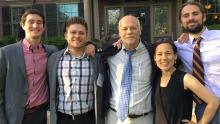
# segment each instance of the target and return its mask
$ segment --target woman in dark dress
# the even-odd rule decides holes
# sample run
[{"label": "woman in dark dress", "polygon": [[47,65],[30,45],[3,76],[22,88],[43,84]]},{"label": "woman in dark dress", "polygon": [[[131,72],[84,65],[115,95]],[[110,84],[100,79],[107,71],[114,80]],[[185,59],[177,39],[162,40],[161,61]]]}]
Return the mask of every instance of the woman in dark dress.
[{"label": "woman in dark dress", "polygon": [[192,124],[195,122],[191,122],[192,108],[192,93],[196,94],[199,98],[207,104],[206,109],[201,120],[200,120],[199,124],[208,124],[214,115],[219,105],[217,98],[210,92],[194,77],[190,74],[186,73],[175,68],[174,64],[176,63],[177,58],[176,49],[175,45],[171,42],[166,40],[167,41],[162,41],[155,43],[154,59],[157,66],[159,70],[159,74],[155,82],[156,84],[154,97],[155,103],[155,124],[178,124],[185,123]]}]

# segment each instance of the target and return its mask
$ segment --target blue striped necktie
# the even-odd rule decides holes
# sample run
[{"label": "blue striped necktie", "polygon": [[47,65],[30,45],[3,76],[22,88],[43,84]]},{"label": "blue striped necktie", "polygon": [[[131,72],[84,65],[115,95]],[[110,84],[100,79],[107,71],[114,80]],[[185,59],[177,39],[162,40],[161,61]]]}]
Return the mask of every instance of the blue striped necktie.
[{"label": "blue striped necktie", "polygon": [[132,81],[132,68],[131,57],[134,52],[135,51],[126,51],[126,52],[128,55],[126,63],[124,67],[124,68],[122,76],[121,85],[121,90],[119,98],[119,102],[117,114],[119,119],[123,122],[127,117],[128,113],[129,105],[130,94]]}]

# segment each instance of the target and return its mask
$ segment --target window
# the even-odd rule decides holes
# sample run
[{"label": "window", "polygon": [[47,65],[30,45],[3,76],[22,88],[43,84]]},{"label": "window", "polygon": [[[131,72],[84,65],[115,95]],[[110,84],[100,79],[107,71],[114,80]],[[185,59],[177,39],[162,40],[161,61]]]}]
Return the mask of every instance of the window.
[{"label": "window", "polygon": [[21,16],[26,10],[31,8],[38,9],[45,17],[45,28],[46,30],[44,34],[42,35],[46,38],[50,37],[59,36],[57,35],[63,36],[63,29],[64,23],[68,17],[77,16],[79,16],[79,3],[68,3],[62,4],[50,3],[48,4],[38,4],[34,5],[18,6],[11,6],[13,7],[8,6],[2,7],[2,21],[3,34],[4,36],[9,35],[13,35],[11,36],[17,37],[19,32],[19,24]]},{"label": "window", "polygon": [[154,14],[153,19],[153,32],[154,36],[164,36],[168,35],[169,31],[169,6],[167,5],[157,5],[153,6],[153,14],[154,12],[153,16]]},{"label": "window", "polygon": [[146,42],[150,42],[150,38],[151,36],[149,32],[151,32],[150,21],[150,6],[137,6],[139,7],[135,6],[137,7],[125,7],[124,10],[124,15],[128,15],[130,14],[135,16],[139,19],[142,29],[143,29],[141,35],[141,40],[145,41]]},{"label": "window", "polygon": [[219,3],[220,1],[220,0],[200,0],[200,3],[203,4],[206,11],[206,13],[213,13],[217,12],[217,11],[219,8],[217,3]]},{"label": "window", "polygon": [[108,8],[107,11],[107,32],[110,33],[117,33],[118,32],[117,25],[120,18],[121,9],[119,8]]},{"label": "window", "polygon": [[53,37],[58,35],[57,16],[57,5],[53,3],[49,4],[46,4],[46,22],[47,30],[46,34],[47,32],[47,37]]},{"label": "window", "polygon": [[12,31],[11,30],[11,13],[10,15],[11,11],[10,7],[7,6],[2,8],[2,13],[3,27],[3,36],[11,35]]},{"label": "window", "polygon": [[20,23],[20,19],[22,15],[25,11],[26,10],[30,8],[29,6],[25,7],[13,7],[12,10],[12,25],[13,23],[12,28],[12,33],[13,31],[12,35],[16,37],[18,36],[20,24],[18,23]]},{"label": "window", "polygon": [[206,25],[207,25],[209,29],[220,29],[220,0],[199,0],[200,3],[203,4],[207,15],[206,16]]},{"label": "window", "polygon": [[59,4],[58,7],[58,16],[59,30],[59,34],[62,35],[63,35],[63,32],[64,24],[67,18],[77,16],[79,16],[79,12],[78,3],[76,4]]}]

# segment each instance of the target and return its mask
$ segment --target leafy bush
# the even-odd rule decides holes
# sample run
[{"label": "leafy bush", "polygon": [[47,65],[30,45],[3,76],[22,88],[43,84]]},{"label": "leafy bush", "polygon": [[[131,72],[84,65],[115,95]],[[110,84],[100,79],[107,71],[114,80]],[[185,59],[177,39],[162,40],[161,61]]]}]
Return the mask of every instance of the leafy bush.
[{"label": "leafy bush", "polygon": [[0,47],[2,47],[13,43],[17,42],[15,38],[12,36],[6,36],[0,39]]},{"label": "leafy bush", "polygon": [[[46,39],[41,40],[43,41],[43,44],[54,45],[59,49],[64,49],[62,48],[66,47],[66,39],[65,41],[64,37],[50,37]],[[4,36],[4,37],[0,39],[0,47],[2,47],[13,43],[17,42],[16,38],[15,38],[12,36]]]},{"label": "leafy bush", "polygon": [[62,48],[66,47],[66,39],[65,41],[64,37],[50,37],[46,39],[43,39],[43,44],[54,45],[59,49],[64,49]]},{"label": "leafy bush", "polygon": [[220,30],[220,25],[218,24],[213,25],[208,26],[206,27],[210,30]]}]

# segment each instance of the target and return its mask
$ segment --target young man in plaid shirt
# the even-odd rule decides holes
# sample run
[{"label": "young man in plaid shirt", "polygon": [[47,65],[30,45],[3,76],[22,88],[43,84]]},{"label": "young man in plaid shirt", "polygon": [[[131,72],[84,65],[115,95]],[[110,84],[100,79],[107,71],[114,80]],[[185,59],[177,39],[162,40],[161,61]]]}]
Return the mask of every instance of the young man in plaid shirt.
[{"label": "young man in plaid shirt", "polygon": [[88,57],[85,53],[85,46],[87,41],[88,33],[88,27],[86,22],[83,18],[79,17],[73,17],[66,20],[64,35],[67,42],[67,48],[64,49],[58,52],[53,54],[49,59],[48,63],[48,67],[50,90],[50,100],[51,120],[51,124],[71,124],[75,123],[84,124],[96,124],[95,113],[96,109],[95,100],[95,92],[96,80],[98,72],[98,58],[97,56],[93,58]]}]

